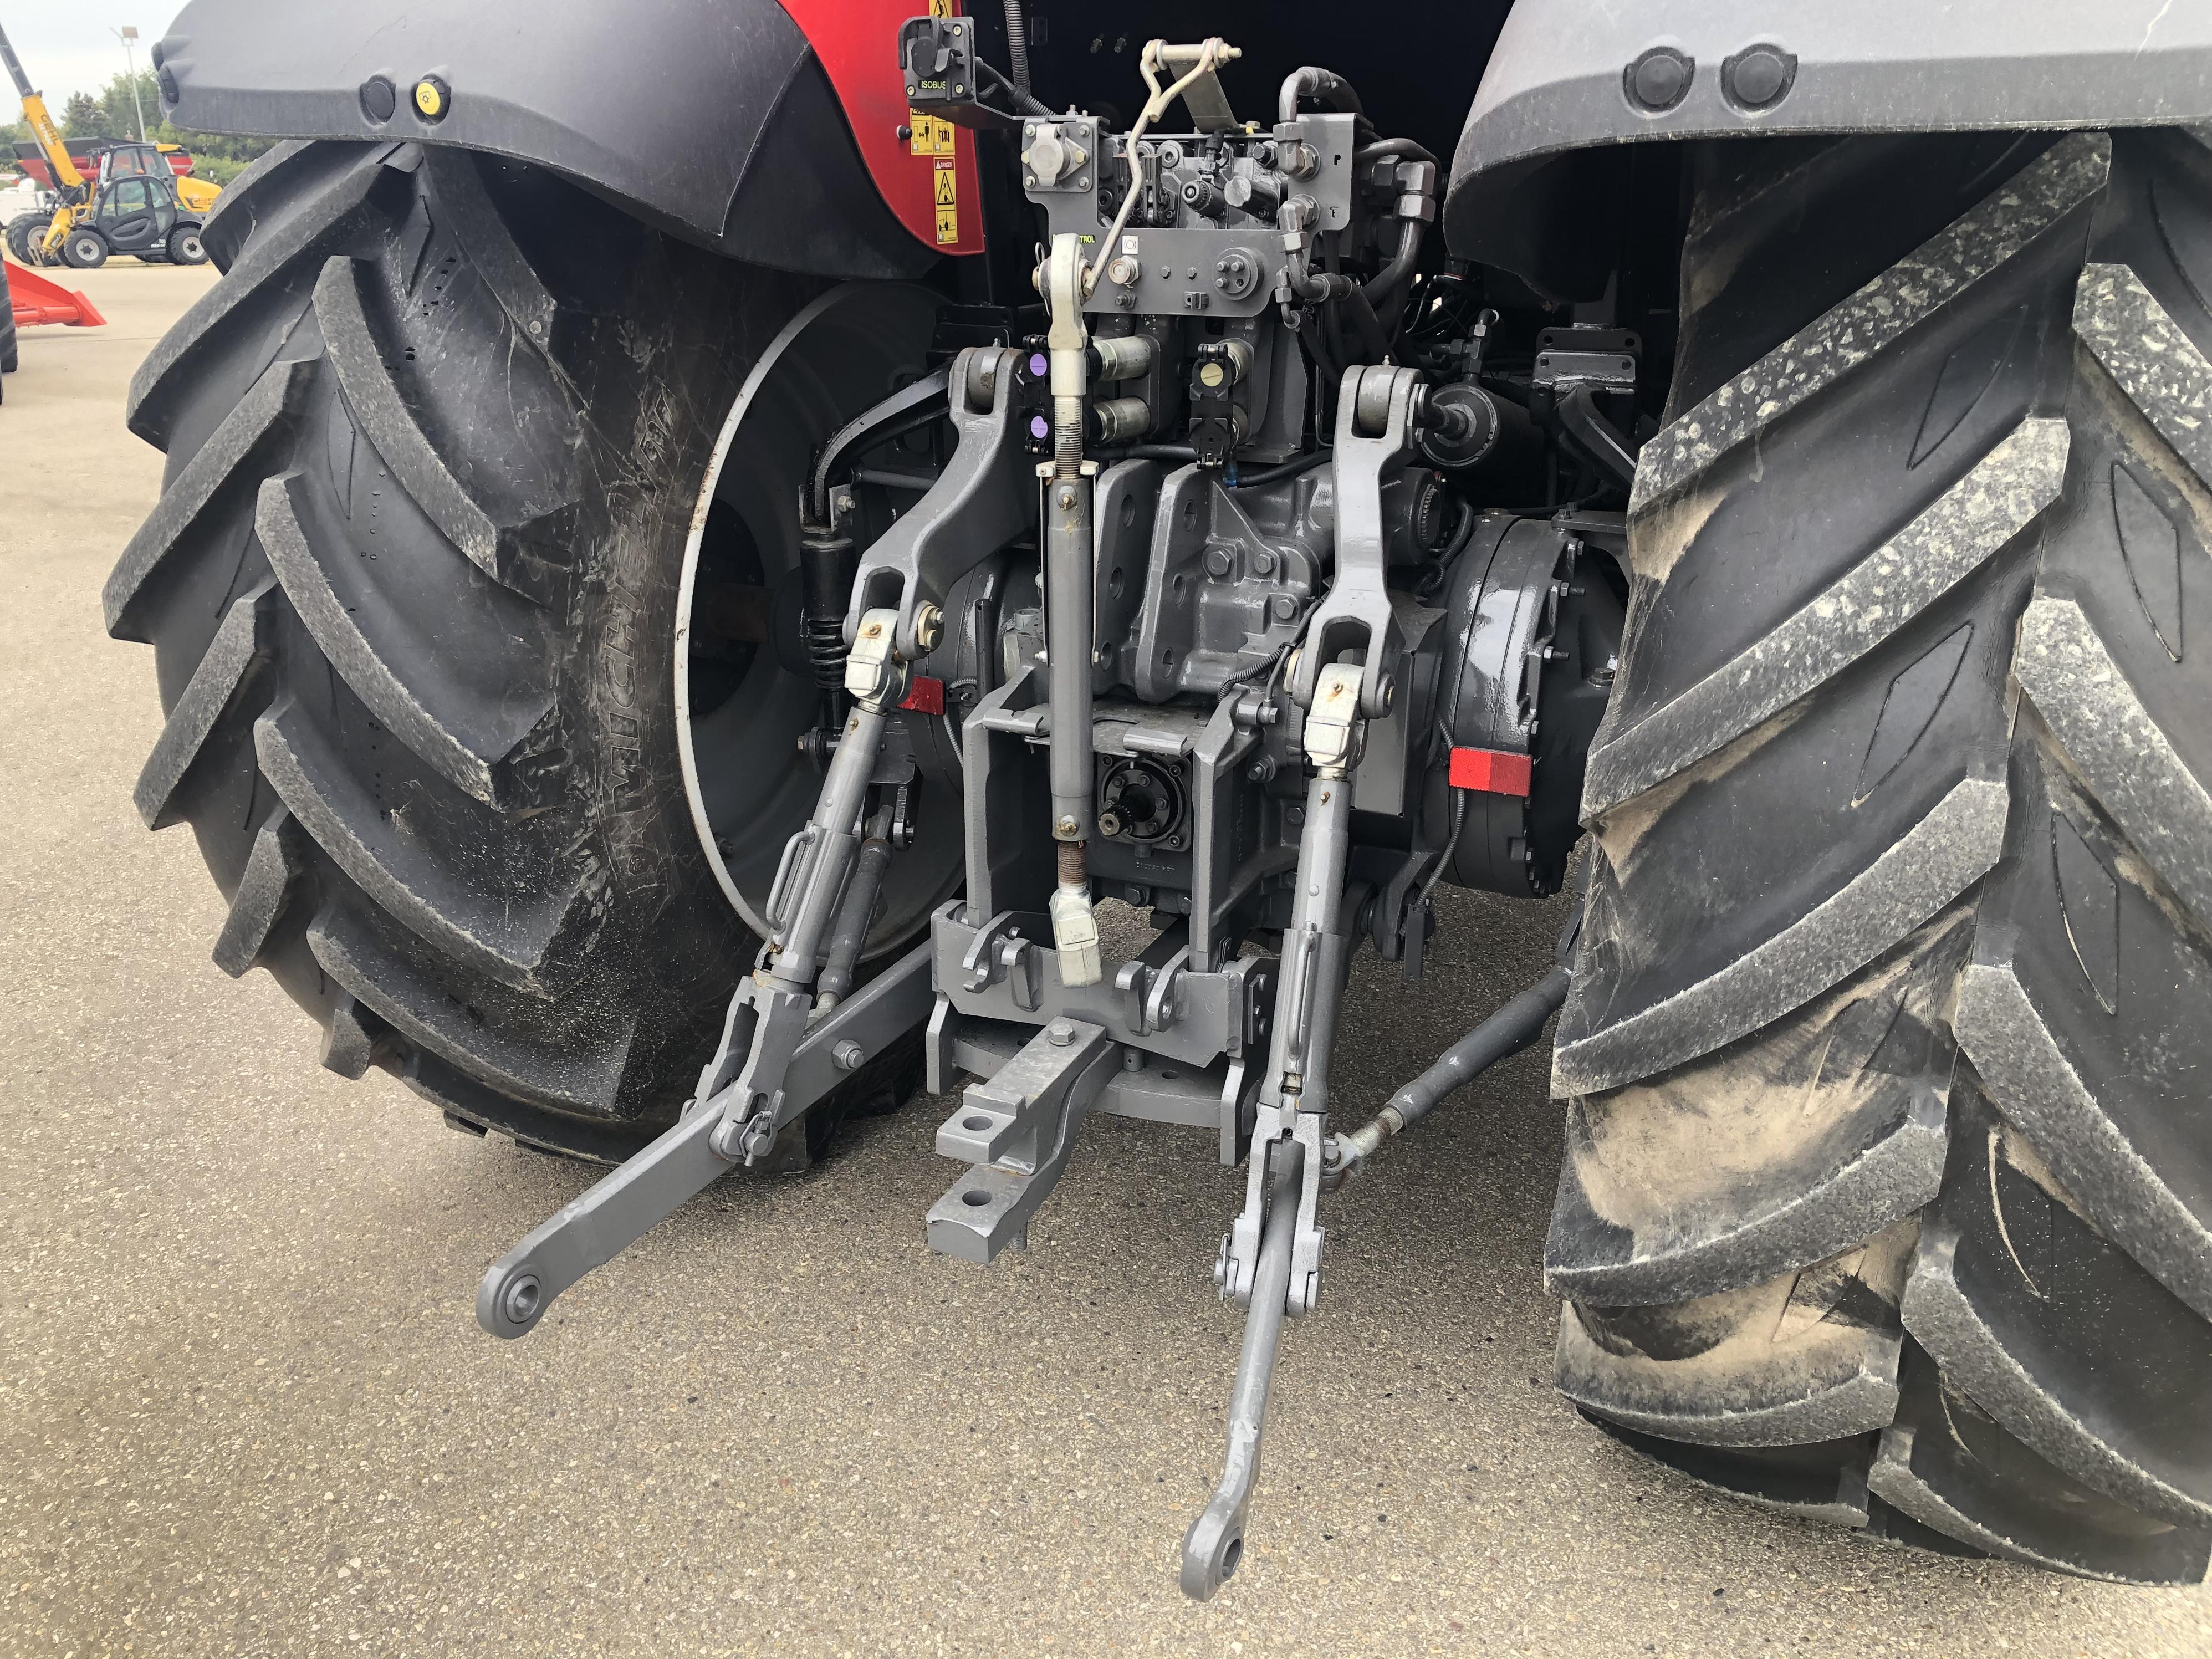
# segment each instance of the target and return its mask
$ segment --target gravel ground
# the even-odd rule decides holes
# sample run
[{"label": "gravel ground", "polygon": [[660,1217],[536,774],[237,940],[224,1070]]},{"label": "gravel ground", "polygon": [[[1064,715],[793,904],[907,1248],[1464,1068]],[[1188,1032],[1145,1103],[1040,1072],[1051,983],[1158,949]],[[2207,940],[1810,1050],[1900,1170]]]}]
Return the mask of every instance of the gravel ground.
[{"label": "gravel ground", "polygon": [[[75,278],[108,313],[105,331],[29,331],[0,416],[0,562],[11,627],[0,657],[0,1653],[33,1655],[1181,1653],[2191,1655],[2212,1652],[2212,1603],[2203,1593],[2140,1593],[1872,1545],[1727,1501],[1640,1462],[1575,1418],[1547,1386],[1555,1311],[1538,1273],[1559,1133],[1536,1054],[1504,1066],[1329,1206],[1329,1280],[1321,1311],[1289,1333],[1247,1565],[1215,1604],[1186,1604],[1173,1578],[1181,1535],[1216,1475],[1239,1322],[1217,1303],[1208,1270],[1242,1187],[1194,1133],[1097,1120],[1022,1254],[981,1271],[927,1254],[921,1218],[956,1171],[930,1152],[942,1100],[861,1127],[810,1176],[716,1188],[582,1286],[526,1342],[496,1345],[472,1323],[482,1267],[592,1178],[580,1168],[454,1133],[391,1079],[348,1085],[317,1066],[315,1032],[264,975],[232,984],[207,959],[223,909],[186,834],[146,835],[128,794],[159,721],[147,651],[105,639],[98,588],[158,484],[159,459],[120,426],[128,373],[210,275],[123,263]],[[1359,1110],[1546,963],[1558,911],[1463,898],[1449,903],[1436,972],[1413,988],[1365,963],[1349,1004],[1337,1079]]]}]

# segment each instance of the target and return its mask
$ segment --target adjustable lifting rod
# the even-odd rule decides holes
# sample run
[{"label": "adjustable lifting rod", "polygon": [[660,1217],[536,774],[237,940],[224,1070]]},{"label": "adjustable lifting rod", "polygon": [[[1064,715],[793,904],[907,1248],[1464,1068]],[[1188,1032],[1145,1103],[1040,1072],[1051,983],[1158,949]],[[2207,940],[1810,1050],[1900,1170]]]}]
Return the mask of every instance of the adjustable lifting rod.
[{"label": "adjustable lifting rod", "polygon": [[1044,567],[1053,836],[1058,845],[1058,884],[1048,907],[1063,983],[1073,988],[1098,983],[1103,973],[1087,872],[1087,843],[1093,817],[1092,686],[1093,619],[1092,466],[1082,459],[1088,337],[1083,320],[1083,252],[1079,237],[1070,232],[1055,237],[1047,260],[1045,287],[1050,307],[1049,355],[1055,455],[1045,475]]}]

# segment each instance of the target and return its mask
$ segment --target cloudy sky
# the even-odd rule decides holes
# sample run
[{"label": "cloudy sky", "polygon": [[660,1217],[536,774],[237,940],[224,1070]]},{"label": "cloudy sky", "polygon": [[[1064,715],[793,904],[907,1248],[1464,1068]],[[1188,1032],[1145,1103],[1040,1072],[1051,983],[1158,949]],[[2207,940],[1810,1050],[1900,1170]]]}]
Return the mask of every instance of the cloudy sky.
[{"label": "cloudy sky", "polygon": [[[164,33],[183,0],[8,0],[0,21],[35,90],[43,93],[57,116],[70,92],[98,90],[126,68],[124,47],[111,31],[126,25],[137,25],[142,36],[136,46],[137,64],[145,66],[147,48]],[[18,112],[3,70],[0,74],[0,118],[14,119]]]}]

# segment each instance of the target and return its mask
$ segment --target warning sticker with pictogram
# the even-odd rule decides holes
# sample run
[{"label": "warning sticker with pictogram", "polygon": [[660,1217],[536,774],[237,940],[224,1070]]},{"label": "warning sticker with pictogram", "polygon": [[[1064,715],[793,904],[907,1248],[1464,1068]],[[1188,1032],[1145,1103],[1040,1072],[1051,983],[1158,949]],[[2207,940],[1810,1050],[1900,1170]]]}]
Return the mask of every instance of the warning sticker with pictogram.
[{"label": "warning sticker with pictogram", "polygon": [[910,154],[916,155],[951,155],[955,154],[957,128],[948,121],[916,112],[910,112]]},{"label": "warning sticker with pictogram", "polygon": [[935,240],[940,245],[956,243],[959,239],[957,216],[956,163],[949,159],[937,162],[934,173]]}]

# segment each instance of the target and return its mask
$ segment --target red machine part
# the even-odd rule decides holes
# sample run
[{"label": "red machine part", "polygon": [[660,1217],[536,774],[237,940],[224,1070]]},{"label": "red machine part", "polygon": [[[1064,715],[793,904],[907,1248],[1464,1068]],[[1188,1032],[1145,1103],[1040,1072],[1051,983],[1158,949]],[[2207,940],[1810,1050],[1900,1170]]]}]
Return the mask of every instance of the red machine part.
[{"label": "red machine part", "polygon": [[11,260],[5,262],[8,290],[14,319],[18,327],[51,323],[69,326],[105,326],[105,319],[82,292],[67,289]]},{"label": "red machine part", "polygon": [[908,696],[897,706],[903,710],[942,716],[945,709],[945,683],[942,679],[926,676],[915,676],[911,680]]},{"label": "red machine part", "polygon": [[1528,754],[1461,747],[1455,747],[1450,753],[1448,778],[1450,787],[1479,792],[1522,797],[1529,795],[1533,762]]},{"label": "red machine part", "polygon": [[[17,144],[13,164],[43,189],[55,188],[51,167],[33,144],[27,142]],[[97,177],[99,152],[121,141],[98,140],[82,148],[73,143],[68,147],[71,161],[88,181]],[[187,151],[177,150],[164,153],[173,173],[179,177],[190,175],[195,158]]]},{"label": "red machine part", "polygon": [[960,15],[955,0],[779,0],[807,38],[837,94],[868,170],[889,208],[915,236],[942,253],[972,255],[984,247],[973,134],[931,118],[916,117],[908,106],[896,45],[899,24],[925,9],[939,15]]}]

